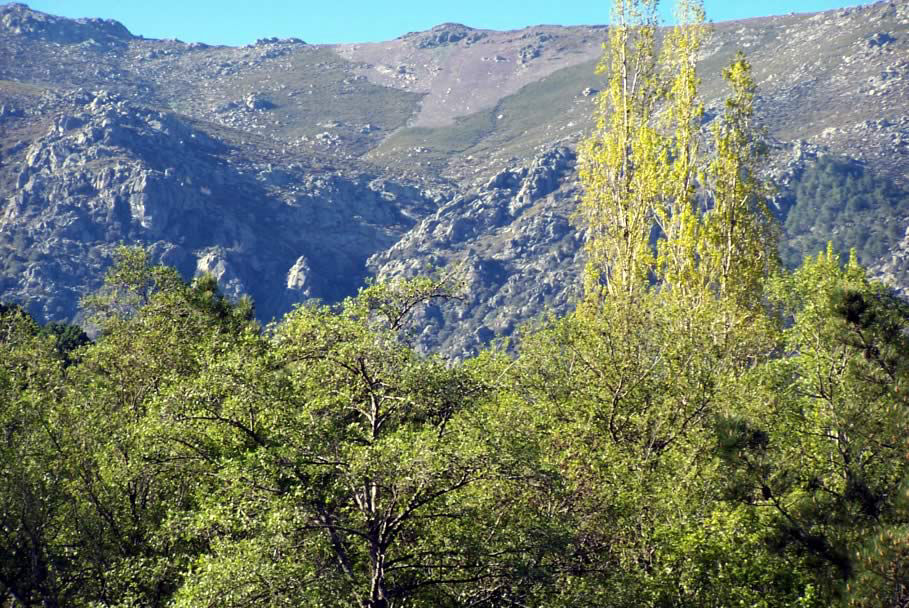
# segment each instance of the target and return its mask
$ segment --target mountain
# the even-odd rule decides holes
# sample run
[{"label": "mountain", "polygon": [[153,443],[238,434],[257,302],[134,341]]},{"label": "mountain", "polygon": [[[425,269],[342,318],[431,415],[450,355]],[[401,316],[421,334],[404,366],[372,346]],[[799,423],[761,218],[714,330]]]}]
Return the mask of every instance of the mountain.
[{"label": "mountain", "polygon": [[[589,132],[593,102],[603,80],[593,73],[607,28],[538,26],[505,33],[449,23],[378,44],[310,45],[299,39],[264,39],[242,48],[139,38],[115,21],[95,19],[70,20],[33,11],[23,4],[0,5],[0,299],[22,303],[39,319],[79,319],[78,298],[97,287],[118,243],[140,243],[186,275],[212,271],[228,295],[251,294],[264,321],[309,298],[332,302],[354,293],[364,280],[425,272],[434,267],[458,268],[466,283],[464,300],[424,311],[424,330],[413,338],[418,347],[459,357],[546,311],[564,312],[576,298],[583,236],[571,220],[579,192],[575,169],[577,143]],[[701,61],[708,120],[722,108],[721,69],[740,48],[749,55],[759,87],[758,111],[773,147],[768,173],[778,184],[777,210],[786,223],[788,256],[795,260],[829,237],[844,246],[859,245],[862,261],[904,293],[909,287],[909,0],[898,0],[815,14],[795,14],[716,24]]]}]

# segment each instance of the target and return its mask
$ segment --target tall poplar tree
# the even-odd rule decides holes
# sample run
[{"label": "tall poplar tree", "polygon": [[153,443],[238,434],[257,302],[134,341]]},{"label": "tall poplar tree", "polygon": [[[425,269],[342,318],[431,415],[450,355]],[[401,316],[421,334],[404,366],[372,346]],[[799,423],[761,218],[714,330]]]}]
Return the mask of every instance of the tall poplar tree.
[{"label": "tall poplar tree", "polygon": [[666,34],[659,53],[656,48],[657,6],[656,0],[615,0],[610,39],[597,71],[608,75],[609,85],[597,100],[595,131],[581,147],[581,180],[585,190],[579,211],[587,229],[585,287],[588,303],[605,296],[632,295],[657,284],[695,302],[709,296],[751,306],[762,302],[761,283],[777,265],[778,230],[767,204],[769,190],[758,177],[759,164],[764,157],[764,143],[753,118],[755,87],[747,60],[739,55],[723,74],[731,90],[722,115],[714,123],[709,146],[702,126],[704,111],[698,88],[697,59],[708,33],[700,0],[682,0],[677,7],[677,25]]},{"label": "tall poplar tree", "polygon": [[655,39],[658,23],[657,0],[617,0],[613,7],[607,51],[597,67],[597,73],[608,74],[609,86],[597,99],[595,132],[581,147],[580,178],[586,190],[581,203],[581,213],[588,227],[587,251],[589,259],[585,274],[585,287],[587,295],[633,293],[646,283],[653,261],[650,238],[653,221],[653,205],[660,195],[660,184],[666,173],[665,142],[654,123],[657,106],[665,97],[665,83],[659,72]]},{"label": "tall poplar tree", "polygon": [[769,188],[758,176],[760,162],[766,159],[766,147],[754,120],[754,100],[756,89],[749,63],[740,51],[732,64],[723,71],[723,77],[732,90],[725,103],[725,112],[713,126],[714,153],[706,169],[705,186],[710,212],[704,215],[704,237],[699,246],[703,276],[717,293],[725,294],[746,307],[753,306],[764,278],[778,267],[778,249],[779,227],[767,203],[770,193]]}]

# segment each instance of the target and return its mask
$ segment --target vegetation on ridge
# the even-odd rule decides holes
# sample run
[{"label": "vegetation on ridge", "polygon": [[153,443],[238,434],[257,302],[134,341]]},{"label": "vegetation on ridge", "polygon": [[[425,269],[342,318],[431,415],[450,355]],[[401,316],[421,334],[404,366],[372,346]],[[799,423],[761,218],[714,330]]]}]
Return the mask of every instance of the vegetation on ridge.
[{"label": "vegetation on ridge", "polygon": [[793,187],[794,204],[786,216],[785,227],[788,238],[783,247],[782,253],[787,266],[793,268],[801,262],[804,256],[823,246],[827,239],[831,239],[838,250],[845,251],[854,247],[861,263],[869,264],[885,256],[904,236],[904,228],[899,221],[909,207],[909,194],[892,181],[875,176],[861,164],[822,156],[817,163],[805,168]]}]

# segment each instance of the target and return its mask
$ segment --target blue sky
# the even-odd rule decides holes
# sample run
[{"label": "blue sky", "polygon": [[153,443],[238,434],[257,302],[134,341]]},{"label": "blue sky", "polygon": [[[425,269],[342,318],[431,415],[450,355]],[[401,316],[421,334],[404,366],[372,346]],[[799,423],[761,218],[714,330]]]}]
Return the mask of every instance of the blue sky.
[{"label": "blue sky", "polygon": [[[541,23],[567,25],[607,23],[609,0],[587,1],[553,0],[254,0],[22,0],[36,10],[71,17],[98,17],[115,19],[125,24],[134,34],[152,38],[178,38],[187,42],[199,41],[214,44],[243,45],[265,37],[299,37],[310,43],[361,42],[391,39],[410,31],[424,30],[443,22],[459,22],[473,27],[503,30],[520,28]],[[715,21],[800,12],[812,12],[859,4],[871,4],[870,0],[762,0],[758,2],[743,0],[705,0],[708,19]],[[666,14],[670,13],[672,2],[664,2]]]}]

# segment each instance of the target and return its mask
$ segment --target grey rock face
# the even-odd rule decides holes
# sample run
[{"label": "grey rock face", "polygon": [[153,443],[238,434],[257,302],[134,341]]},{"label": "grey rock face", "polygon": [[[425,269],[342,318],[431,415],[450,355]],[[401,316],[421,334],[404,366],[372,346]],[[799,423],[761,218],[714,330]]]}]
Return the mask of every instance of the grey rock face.
[{"label": "grey rock face", "polygon": [[460,43],[471,44],[478,42],[487,36],[487,34],[461,24],[451,23],[446,23],[434,27],[428,32],[416,35],[414,42],[417,47],[423,49],[433,48]]},{"label": "grey rock face", "polygon": [[313,296],[333,300],[353,292],[363,279],[368,256],[390,245],[413,222],[399,210],[433,204],[422,199],[419,190],[366,176],[349,176],[330,171],[306,172],[301,167],[232,163],[229,146],[186,124],[173,114],[138,107],[104,91],[70,96],[62,111],[47,124],[46,131],[21,152],[15,190],[1,202],[0,240],[20,249],[25,259],[7,259],[2,286],[4,297],[25,303],[39,319],[76,318],[79,297],[97,286],[114,247],[121,242],[149,245],[155,258],[178,268],[188,277],[204,272],[213,274],[228,296],[254,295],[260,315],[266,319],[282,314],[296,302]]},{"label": "grey rock face", "polygon": [[220,247],[213,247],[201,253],[196,262],[196,275],[205,274],[210,274],[217,279],[219,287],[225,295],[233,299],[241,297],[249,291],[236,271],[235,266],[243,264],[242,260],[238,263],[230,260],[230,254]]},{"label": "grey rock face", "polygon": [[298,301],[312,297],[314,296],[312,281],[313,272],[305,256],[300,256],[294,263],[292,267],[288,270],[286,280],[286,286],[288,290],[295,292],[299,294]]},{"label": "grey rock face", "polygon": [[263,110],[268,110],[274,108],[275,104],[260,94],[253,93],[249,95],[243,100],[243,104],[246,110],[250,111]]},{"label": "grey rock face", "polygon": [[[79,298],[97,285],[117,243],[140,244],[187,276],[210,271],[228,294],[250,293],[265,322],[308,297],[333,302],[354,292],[368,275],[387,277],[425,273],[429,266],[459,268],[467,285],[465,300],[423,311],[415,341],[419,348],[461,357],[547,310],[566,311],[577,296],[583,236],[570,221],[579,195],[573,151],[590,130],[595,97],[604,84],[593,72],[607,30],[601,26],[542,26],[500,33],[448,23],[389,42],[354,45],[307,45],[298,39],[264,39],[236,48],[137,38],[115,21],[62,19],[17,5],[0,5],[0,299],[19,301],[43,319],[77,319]],[[878,2],[853,9],[716,24],[714,37],[704,46],[705,129],[722,112],[724,91],[718,71],[740,47],[748,51],[760,89],[756,107],[774,142],[766,170],[781,188],[776,210],[783,218],[792,202],[786,191],[806,167],[825,154],[849,158],[907,187],[909,180],[909,2]],[[903,242],[874,266],[879,275],[902,286],[909,284],[909,244]]]},{"label": "grey rock face", "polygon": [[134,38],[127,28],[117,21],[98,19],[83,19],[73,20],[31,11],[25,4],[11,3],[0,7],[0,29],[15,35],[37,38],[62,44],[73,44],[91,41],[98,43],[115,43],[125,41]]},{"label": "grey rock face", "polygon": [[905,298],[909,299],[909,212],[903,222],[906,227],[905,236],[890,253],[890,254],[871,268],[874,274],[896,289],[895,290]]},{"label": "grey rock face", "polygon": [[[543,150],[525,166],[515,166],[502,170],[476,189],[455,198],[418,224],[390,249],[371,258],[368,263],[379,277],[410,276],[425,272],[425,262],[459,268],[466,281],[465,298],[450,307],[432,308],[424,313],[425,330],[416,338],[415,345],[424,350],[440,349],[453,356],[467,356],[494,337],[508,337],[522,323],[532,319],[547,309],[556,312],[567,312],[577,294],[581,237],[568,220],[575,207],[578,194],[574,176],[575,156],[569,148],[555,147]],[[466,333],[462,327],[468,318],[475,330]]]}]

